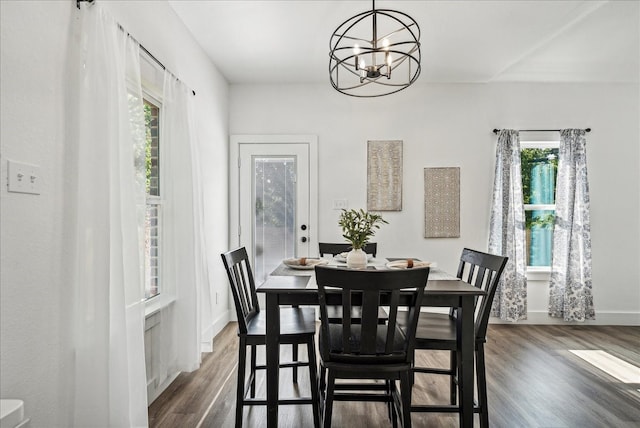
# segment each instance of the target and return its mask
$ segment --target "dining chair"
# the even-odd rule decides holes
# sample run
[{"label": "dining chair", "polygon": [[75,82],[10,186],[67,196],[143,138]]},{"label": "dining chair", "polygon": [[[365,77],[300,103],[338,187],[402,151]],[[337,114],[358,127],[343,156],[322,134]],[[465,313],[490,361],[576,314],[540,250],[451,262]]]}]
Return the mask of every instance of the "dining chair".
[{"label": "dining chair", "polygon": [[[480,413],[480,427],[488,427],[487,387],[484,354],[484,347],[492,303],[499,281],[508,258],[466,248],[462,251],[456,277],[481,289],[487,294],[476,299],[474,307],[474,347],[476,366],[476,379],[478,396],[474,406],[474,413]],[[449,368],[424,367],[414,366],[412,370],[412,382],[416,373],[427,373],[445,375],[449,376],[450,382],[450,406],[426,405],[411,405],[412,412],[456,412],[460,414],[460,408],[457,404],[458,368],[456,330],[456,310],[452,308],[447,315],[421,311],[417,328],[415,343],[415,350],[448,350],[450,356]],[[401,317],[399,322],[402,327],[412,327]]]},{"label": "dining chair", "polygon": [[[350,251],[352,248],[351,244],[347,243],[333,243],[319,242],[319,251],[320,257],[324,257],[327,254],[333,256]],[[329,305],[328,308],[328,318],[330,322],[340,322],[342,316],[341,307]],[[377,254],[377,243],[367,243],[363,249],[365,253],[370,254],[375,258]],[[379,323],[385,323],[387,319],[387,314],[383,308],[380,308],[379,313]],[[352,317],[356,322],[360,317],[359,312],[359,308],[352,308]]]},{"label": "dining chair", "polygon": [[[319,242],[319,251],[320,257],[324,257],[325,253],[329,255],[334,256],[341,253],[350,251],[352,249],[352,245],[348,243],[333,243]],[[377,243],[368,242],[363,249],[364,253],[371,254],[375,258],[377,254]]]},{"label": "dining chair", "polygon": [[[318,286],[321,320],[319,344],[320,358],[320,397],[322,401],[324,427],[331,427],[333,401],[385,401],[390,408],[389,415],[394,427],[398,415],[402,426],[411,427],[411,386],[410,373],[413,360],[416,328],[424,291],[429,273],[429,267],[403,270],[354,270],[324,266],[315,266],[316,280]],[[343,315],[339,323],[329,322],[327,310],[328,303],[341,305]],[[407,308],[408,322],[402,331],[397,324],[397,313],[401,306]],[[389,311],[388,323],[382,324],[378,322],[377,313],[381,305],[387,306]],[[362,317],[356,322],[352,319],[350,307],[359,306]],[[359,383],[336,383],[336,379],[359,380]],[[363,383],[364,380],[382,380],[385,382]],[[396,384],[397,379],[400,383],[399,393]],[[401,289],[403,298],[410,297],[401,302]]]},{"label": "dining chair", "polygon": [[[258,345],[266,344],[266,313],[260,311],[253,274],[245,247],[240,248],[221,254],[230,284],[234,300],[238,321],[239,353],[236,398],[236,406],[235,427],[242,427],[243,410],[244,406],[259,405],[266,405],[266,399],[255,399],[256,379],[256,371],[266,369],[266,365],[257,365],[256,350]],[[280,308],[280,344],[292,344],[297,349],[298,344],[305,344],[308,352],[308,362],[299,362],[296,357],[290,362],[280,364],[280,368],[296,368],[302,366],[309,366],[311,398],[304,397],[279,400],[279,404],[311,404],[313,413],[314,427],[320,427],[319,404],[315,342],[316,325],[314,308]],[[246,355],[248,345],[251,349],[250,370],[248,381],[245,385]]]}]

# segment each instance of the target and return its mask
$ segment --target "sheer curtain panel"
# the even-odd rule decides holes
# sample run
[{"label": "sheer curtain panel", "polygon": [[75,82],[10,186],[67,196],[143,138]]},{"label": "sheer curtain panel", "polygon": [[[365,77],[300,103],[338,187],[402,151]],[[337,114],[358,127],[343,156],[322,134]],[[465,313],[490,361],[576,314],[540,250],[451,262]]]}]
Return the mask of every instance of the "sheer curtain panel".
[{"label": "sheer curtain panel", "polygon": [[549,314],[554,317],[560,317],[567,321],[582,321],[595,318],[592,290],[591,265],[590,206],[586,159],[586,145],[585,130],[566,129],[561,131],[556,197],[556,211],[550,289]]},{"label": "sheer curtain panel", "polygon": [[144,328],[142,248],[145,196],[145,133],[139,66],[139,47],[97,3],[91,6],[82,3],[80,12],[79,27],[74,46],[75,69],[71,80],[72,94],[69,135],[73,136],[68,145],[67,161],[70,195],[69,217],[73,219],[69,250],[72,260],[73,314],[70,318],[74,356],[70,396],[72,421],[75,427],[143,427],[148,425],[143,332]]},{"label": "sheer curtain panel", "polygon": [[163,292],[172,295],[174,303],[161,310],[161,335],[162,357],[160,363],[161,383],[178,371],[193,371],[199,367],[201,360],[201,323],[202,305],[210,304],[210,292],[204,241],[203,210],[197,147],[192,121],[193,98],[189,89],[169,72],[165,71],[163,90],[163,113],[160,132],[163,139],[163,157],[164,175],[167,179],[163,181],[165,201],[164,206],[164,223]]},{"label": "sheer curtain panel", "polygon": [[496,292],[493,304],[492,315],[508,321],[518,321],[527,317],[527,289],[525,239],[525,220],[522,185],[519,135],[518,131],[505,129],[499,132],[496,151],[495,177],[493,191],[488,252],[494,254],[505,256],[509,258],[504,270]]}]

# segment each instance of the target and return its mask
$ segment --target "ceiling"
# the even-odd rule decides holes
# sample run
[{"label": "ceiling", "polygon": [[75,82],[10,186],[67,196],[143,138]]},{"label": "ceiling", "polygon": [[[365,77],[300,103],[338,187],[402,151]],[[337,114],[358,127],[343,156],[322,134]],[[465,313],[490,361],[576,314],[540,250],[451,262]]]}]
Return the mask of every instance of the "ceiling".
[{"label": "ceiling", "polygon": [[[417,82],[638,82],[640,74],[640,1],[632,1],[383,1],[376,1],[376,7],[399,10],[410,15],[419,23],[421,34],[422,71]],[[293,1],[242,1],[169,0],[169,4],[230,83],[305,83],[328,82],[329,40],[331,33],[347,18],[371,8],[371,1]]]}]

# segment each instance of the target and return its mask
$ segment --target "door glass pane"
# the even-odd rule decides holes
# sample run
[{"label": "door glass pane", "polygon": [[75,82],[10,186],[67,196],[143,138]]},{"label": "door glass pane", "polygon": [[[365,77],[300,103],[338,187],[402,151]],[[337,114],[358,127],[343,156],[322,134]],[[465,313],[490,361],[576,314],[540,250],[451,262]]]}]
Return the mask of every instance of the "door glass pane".
[{"label": "door glass pane", "polygon": [[257,283],[261,282],[280,264],[283,259],[295,256],[295,220],[296,212],[295,157],[253,157],[254,181],[253,185],[255,214],[253,227],[255,250],[254,273]]}]

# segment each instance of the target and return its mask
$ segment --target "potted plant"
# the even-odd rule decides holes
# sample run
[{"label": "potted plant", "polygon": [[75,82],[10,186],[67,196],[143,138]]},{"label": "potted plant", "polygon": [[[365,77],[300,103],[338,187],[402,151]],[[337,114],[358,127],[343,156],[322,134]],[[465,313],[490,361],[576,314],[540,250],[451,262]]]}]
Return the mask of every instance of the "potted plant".
[{"label": "potted plant", "polygon": [[343,209],[340,215],[339,224],[341,226],[344,238],[351,243],[352,249],[347,256],[347,267],[352,268],[364,268],[366,265],[367,257],[363,250],[364,247],[375,233],[376,229],[379,229],[381,224],[389,224],[383,219],[381,215],[365,211],[363,209],[357,210],[354,209],[348,210]]}]

